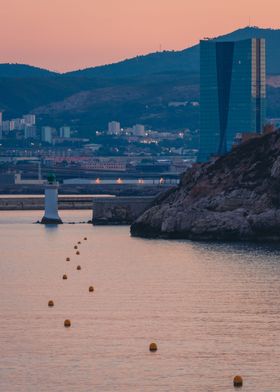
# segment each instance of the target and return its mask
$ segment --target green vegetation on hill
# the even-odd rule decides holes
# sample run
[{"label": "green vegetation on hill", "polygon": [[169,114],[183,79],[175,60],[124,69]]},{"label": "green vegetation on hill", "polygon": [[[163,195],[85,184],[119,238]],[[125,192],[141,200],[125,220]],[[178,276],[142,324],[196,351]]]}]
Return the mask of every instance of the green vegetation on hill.
[{"label": "green vegetation on hill", "polygon": [[[197,45],[181,51],[165,51],[138,57],[113,64],[62,74],[53,73],[39,68],[17,64],[0,64],[0,110],[5,112],[4,117],[8,118],[18,116],[28,112],[35,112],[38,116],[40,121],[54,126],[68,123],[79,130],[82,136],[90,136],[96,129],[105,129],[109,120],[119,120],[123,126],[130,126],[136,123],[142,123],[155,129],[164,129],[197,128],[199,124],[199,108],[188,103],[180,106],[169,104],[174,102],[199,101],[199,46]],[[237,40],[255,37],[262,37],[266,39],[267,45],[267,69],[270,74],[280,74],[280,57],[278,47],[280,40],[280,30],[260,29],[253,27],[248,27],[217,38],[217,40]],[[280,88],[269,86],[268,91],[268,117],[280,117]]]}]

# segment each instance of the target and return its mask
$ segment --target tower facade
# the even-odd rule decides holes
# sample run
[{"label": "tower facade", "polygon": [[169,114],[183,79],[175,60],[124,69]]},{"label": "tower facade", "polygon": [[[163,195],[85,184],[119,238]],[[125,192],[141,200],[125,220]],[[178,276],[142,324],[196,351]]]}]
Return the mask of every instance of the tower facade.
[{"label": "tower facade", "polygon": [[241,133],[261,133],[266,118],[266,72],[265,49],[265,39],[254,39],[232,42],[219,42],[211,40],[200,41],[200,148],[198,160],[204,162],[215,156],[223,155],[232,149],[236,135]]},{"label": "tower facade", "polygon": [[42,224],[59,224],[63,223],[58,213],[58,183],[53,175],[49,175],[51,176],[48,176],[48,180],[45,186],[45,212],[43,217],[41,221]]}]

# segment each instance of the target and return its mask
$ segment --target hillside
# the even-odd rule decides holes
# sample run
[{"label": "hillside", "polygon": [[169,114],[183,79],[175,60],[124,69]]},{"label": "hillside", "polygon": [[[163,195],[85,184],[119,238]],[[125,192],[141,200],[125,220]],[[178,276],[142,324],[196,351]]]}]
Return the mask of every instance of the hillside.
[{"label": "hillside", "polygon": [[[127,60],[114,64],[82,70],[64,74],[53,73],[34,67],[16,64],[0,64],[0,110],[5,111],[4,118],[15,117],[27,112],[34,112],[38,115],[39,123],[49,123],[56,126],[66,123],[74,124],[81,134],[89,137],[94,130],[106,128],[108,121],[113,119],[118,120],[125,126],[130,126],[136,123],[142,123],[148,127],[170,130],[184,128],[197,128],[199,124],[199,109],[188,104],[177,107],[169,106],[172,101],[182,102],[199,100],[199,47],[197,45],[182,51],[160,52]],[[268,99],[268,117],[280,117],[280,58],[278,47],[280,40],[280,30],[276,30],[252,28],[245,28],[217,38],[219,40],[227,40],[244,39],[256,36],[267,38],[267,60],[268,71],[275,76],[269,78]]]},{"label": "hillside", "polygon": [[[199,72],[199,45],[194,46],[180,51],[166,51],[153,53],[143,56],[139,56],[113,64],[89,68],[64,74],[69,76],[90,77],[112,77],[116,78],[123,77],[140,76],[160,72],[181,71],[193,73]],[[254,27],[246,27],[216,38],[214,40],[221,41],[229,41],[242,40],[252,38],[265,38],[267,43],[267,72],[270,74],[280,74],[280,57],[279,52],[280,30],[265,29]]]},{"label": "hillside", "polygon": [[28,65],[22,64],[17,64],[3,63],[1,64],[0,65],[0,78],[38,78],[51,77],[59,75],[59,74],[48,70]]},{"label": "hillside", "polygon": [[277,132],[253,139],[235,149],[230,153],[214,162],[196,166],[185,173],[178,188],[161,196],[155,203],[155,205],[134,222],[131,228],[132,235],[144,237],[177,238],[199,240],[280,241],[280,200],[279,196],[280,164],[280,131]]}]

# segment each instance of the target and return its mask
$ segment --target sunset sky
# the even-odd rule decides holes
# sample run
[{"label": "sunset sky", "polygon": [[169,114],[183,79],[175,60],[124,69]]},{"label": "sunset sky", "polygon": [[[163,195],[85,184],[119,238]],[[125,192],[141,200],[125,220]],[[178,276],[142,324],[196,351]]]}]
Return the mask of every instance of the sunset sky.
[{"label": "sunset sky", "polygon": [[157,51],[161,48],[168,50],[179,50],[197,43],[200,38],[220,35],[248,25],[250,19],[253,26],[280,28],[280,5],[279,0],[196,0],[192,1],[186,0],[0,0],[1,12],[0,32],[1,36],[1,55],[0,62],[12,62],[25,63],[60,71],[64,71],[109,63],[142,54]]}]

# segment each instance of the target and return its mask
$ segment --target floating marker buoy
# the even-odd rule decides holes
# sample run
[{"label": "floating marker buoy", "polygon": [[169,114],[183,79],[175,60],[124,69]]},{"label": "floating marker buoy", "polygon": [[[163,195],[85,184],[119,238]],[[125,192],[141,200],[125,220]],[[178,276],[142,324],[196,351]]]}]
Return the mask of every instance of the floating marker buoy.
[{"label": "floating marker buoy", "polygon": [[93,292],[94,291],[94,287],[92,286],[89,287],[89,292]]},{"label": "floating marker buoy", "polygon": [[87,237],[84,237],[84,240],[87,240]]},{"label": "floating marker buoy", "polygon": [[67,318],[64,322],[64,326],[66,327],[70,327],[71,325],[71,321],[68,319]]},{"label": "floating marker buoy", "polygon": [[66,280],[67,279],[67,275],[65,273],[63,276],[63,280]]},{"label": "floating marker buoy", "polygon": [[152,353],[153,352],[157,351],[157,344],[153,342],[152,342],[149,347],[149,349]]},{"label": "floating marker buoy", "polygon": [[81,270],[81,266],[79,264],[77,267],[77,270]]},{"label": "floating marker buoy", "polygon": [[78,249],[78,246],[76,245],[75,244],[74,249]]},{"label": "floating marker buoy", "polygon": [[241,376],[238,375],[234,377],[233,382],[234,387],[242,387],[243,383],[243,380]]},{"label": "floating marker buoy", "polygon": [[53,307],[54,306],[54,302],[51,300],[49,300],[48,305],[49,307]]},{"label": "floating marker buoy", "polygon": [[77,250],[76,255],[80,255],[80,252],[78,251]]},{"label": "floating marker buoy", "polygon": [[70,261],[70,257],[68,257],[67,256],[66,261]]}]

